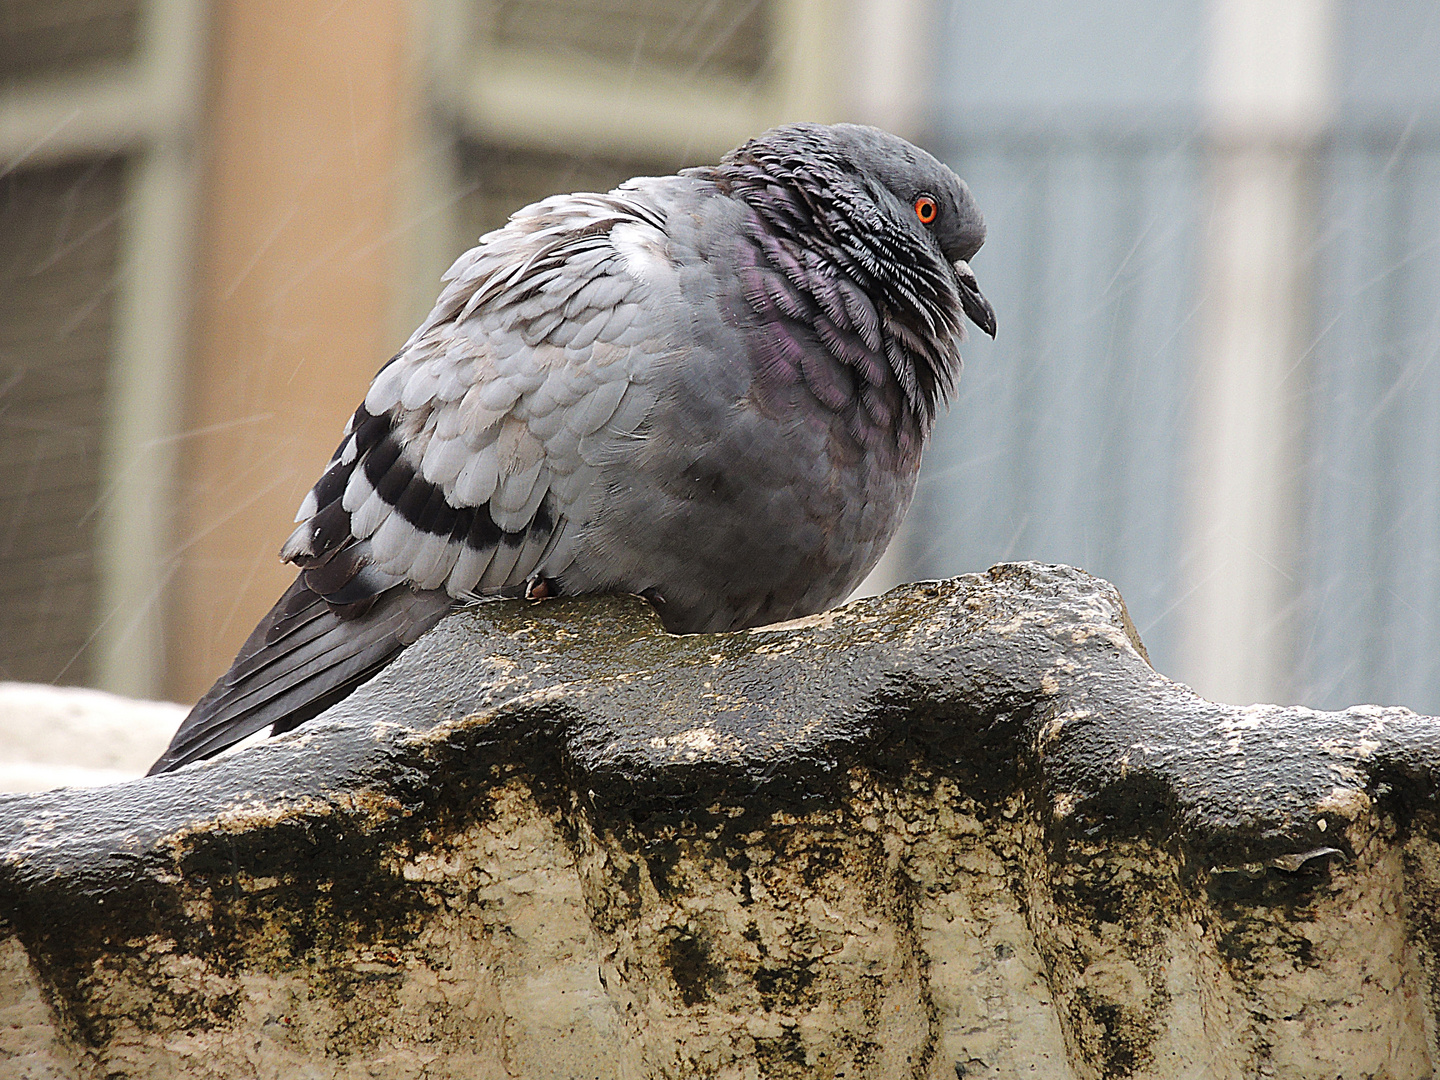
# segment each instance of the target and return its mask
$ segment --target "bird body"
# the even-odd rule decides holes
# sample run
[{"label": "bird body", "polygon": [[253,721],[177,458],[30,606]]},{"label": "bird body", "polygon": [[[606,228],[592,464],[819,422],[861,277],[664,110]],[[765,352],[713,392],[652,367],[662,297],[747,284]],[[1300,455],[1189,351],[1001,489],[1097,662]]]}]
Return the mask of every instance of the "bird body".
[{"label": "bird body", "polygon": [[963,314],[993,334],[993,316],[967,267],[985,235],[964,183],[931,156],[875,128],[792,124],[751,141],[714,166],[630,181],[610,193],[555,196],[526,208],[455,261],[432,313],[373,381],[324,474],[305,500],[281,555],[301,568],[297,580],[251,635],[231,669],[196,706],[152,772],[206,757],[266,726],[286,731],[344,697],[455,606],[488,598],[630,591],[648,597],[672,632],[724,632],[812,613],[843,599],[876,563],[907,510],[934,412],[958,373]]}]

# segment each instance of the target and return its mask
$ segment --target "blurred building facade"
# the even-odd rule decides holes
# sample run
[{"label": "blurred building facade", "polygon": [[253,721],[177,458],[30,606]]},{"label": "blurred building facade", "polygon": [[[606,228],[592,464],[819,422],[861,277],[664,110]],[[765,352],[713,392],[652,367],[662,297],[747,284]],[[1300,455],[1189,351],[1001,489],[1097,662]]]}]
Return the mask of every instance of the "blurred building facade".
[{"label": "blurred building facade", "polygon": [[1440,712],[1440,366],[1440,141],[1440,9],[1422,0],[1188,0],[1052,3],[1047,0],[946,0],[931,142],[970,182],[989,219],[991,239],[975,266],[1002,319],[999,341],[972,342],[960,397],[938,433],[902,557],[909,573],[942,574],[1018,557],[1074,563],[1119,584],[1158,669],[1217,699],[1291,701],[1325,708],[1372,700]]},{"label": "blurred building facade", "polygon": [[380,0],[298,5],[272,0],[0,0],[0,558],[0,678],[65,682],[188,701],[204,690],[291,576],[274,555],[368,380],[428,308],[451,259],[518,206],[555,191],[607,188],[627,176],[711,160],[748,136],[784,119],[864,119],[921,139],[968,178],[992,227],[975,269],[1001,316],[1000,339],[969,342],[960,396],[939,428],[910,523],[882,570],[890,580],[964,572],[1016,557],[1072,562],[1119,584],[1160,669],[1224,700],[1289,699],[1322,706],[1377,699],[1440,712],[1440,497],[1435,440],[1440,438],[1440,251],[1440,18],[1421,0],[1121,0]]}]

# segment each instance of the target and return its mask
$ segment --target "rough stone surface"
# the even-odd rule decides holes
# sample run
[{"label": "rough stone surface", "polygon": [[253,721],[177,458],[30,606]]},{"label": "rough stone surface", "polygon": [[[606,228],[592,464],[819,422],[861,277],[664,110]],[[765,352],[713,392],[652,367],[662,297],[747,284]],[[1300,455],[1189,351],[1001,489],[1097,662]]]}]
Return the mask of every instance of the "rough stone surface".
[{"label": "rough stone surface", "polygon": [[638,600],[492,604],[448,619],[352,699],[292,735],[199,768],[103,788],[0,798],[0,1077],[182,1077],[929,1078],[1417,1078],[1432,1075],[1440,871],[1432,766],[1440,759],[1440,722],[1399,709],[1360,707],[1337,713],[1212,704],[1150,670],[1114,588],[1069,568],[1018,564],[947,582],[915,585],[792,625],[724,636],[668,637]]}]

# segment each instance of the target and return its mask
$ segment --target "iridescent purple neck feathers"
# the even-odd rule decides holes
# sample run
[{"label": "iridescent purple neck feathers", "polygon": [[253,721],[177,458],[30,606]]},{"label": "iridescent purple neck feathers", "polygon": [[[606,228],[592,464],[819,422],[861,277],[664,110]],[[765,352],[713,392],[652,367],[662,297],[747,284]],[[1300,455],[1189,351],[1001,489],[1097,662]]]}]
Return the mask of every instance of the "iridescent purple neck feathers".
[{"label": "iridescent purple neck feathers", "polygon": [[[775,375],[796,371],[822,403],[837,411],[856,405],[856,427],[878,426],[909,442],[913,431],[922,440],[959,375],[964,310],[954,260],[968,258],[983,239],[983,227],[963,185],[942,163],[876,129],[792,125],[745,144],[712,169],[698,170],[751,209],[748,253],[741,253],[741,277],[749,302],[769,330],[761,363]],[[950,214],[946,225],[968,227],[957,254],[944,250],[942,235],[918,221],[911,204],[920,193],[934,197]],[[817,342],[834,363],[806,357]]]}]

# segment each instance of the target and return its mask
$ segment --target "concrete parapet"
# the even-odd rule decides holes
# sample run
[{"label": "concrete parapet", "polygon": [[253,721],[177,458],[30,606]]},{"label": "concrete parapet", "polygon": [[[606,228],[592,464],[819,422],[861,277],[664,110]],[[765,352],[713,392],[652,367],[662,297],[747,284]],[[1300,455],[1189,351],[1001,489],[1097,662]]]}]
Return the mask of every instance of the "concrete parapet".
[{"label": "concrete parapet", "polygon": [[0,1076],[739,1078],[1417,1078],[1432,1075],[1440,859],[1432,768],[1440,759],[1440,722],[1396,708],[1339,711],[1212,704],[1150,669],[1115,589],[1071,568],[1017,563],[948,582],[916,584],[790,625],[721,636],[668,637],[641,601],[613,599],[487,605],[449,618],[356,695],[291,735],[184,772],[99,788],[0,798]]}]

